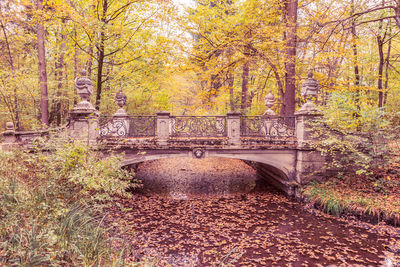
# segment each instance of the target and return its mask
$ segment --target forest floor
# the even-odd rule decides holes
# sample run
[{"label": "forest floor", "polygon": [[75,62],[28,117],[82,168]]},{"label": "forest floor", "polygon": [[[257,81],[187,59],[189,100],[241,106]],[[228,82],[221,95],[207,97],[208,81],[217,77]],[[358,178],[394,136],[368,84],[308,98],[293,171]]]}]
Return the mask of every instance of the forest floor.
[{"label": "forest floor", "polygon": [[[181,158],[150,162],[139,167],[138,176],[150,176],[153,183],[156,176],[174,178],[165,180],[163,185],[171,189],[175,178],[179,191],[166,194],[152,194],[146,193],[136,194],[130,199],[116,199],[115,204],[108,211],[105,222],[113,241],[114,248],[118,250],[127,262],[148,262],[158,266],[324,266],[330,265],[341,266],[399,266],[400,262],[400,228],[391,227],[382,222],[376,225],[347,218],[338,218],[308,207],[294,199],[289,198],[271,188],[238,193],[230,192],[228,185],[238,185],[237,181],[244,181],[246,173],[253,186],[255,171],[239,160],[216,160],[202,161]],[[210,176],[212,181],[219,181],[223,194],[188,193],[184,191],[193,187],[197,190],[200,185],[193,180],[204,180],[207,188],[214,190],[205,176]],[[195,179],[198,171],[201,179]]]},{"label": "forest floor", "polygon": [[395,226],[400,226],[400,177],[395,175],[385,175],[378,179],[371,180],[365,177],[357,176],[340,178],[333,178],[323,183],[313,183],[304,188],[303,196],[316,206],[328,213],[336,215],[351,215],[355,216],[359,219],[368,221],[374,223],[378,223],[382,221]]},{"label": "forest floor", "polygon": [[305,195],[315,203],[319,205],[327,211],[334,214],[338,212],[328,210],[338,208],[339,213],[346,215],[353,215],[360,219],[369,221],[374,223],[378,223],[382,221],[400,228],[400,143],[396,140],[389,144],[392,156],[386,163],[371,170],[373,174],[369,176],[363,175],[344,175],[343,177],[330,179],[323,183],[319,184],[310,184],[304,191]]}]

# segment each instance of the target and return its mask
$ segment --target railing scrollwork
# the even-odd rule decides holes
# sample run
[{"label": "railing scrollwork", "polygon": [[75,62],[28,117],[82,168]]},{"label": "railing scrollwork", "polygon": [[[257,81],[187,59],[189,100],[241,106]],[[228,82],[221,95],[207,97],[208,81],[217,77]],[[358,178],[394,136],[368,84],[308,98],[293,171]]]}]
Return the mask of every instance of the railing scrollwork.
[{"label": "railing scrollwork", "polygon": [[241,136],[246,137],[256,137],[279,138],[286,138],[295,136],[295,117],[289,117],[267,116],[241,116]]},{"label": "railing scrollwork", "polygon": [[156,116],[132,116],[130,117],[129,118],[129,130],[128,137],[154,137],[156,134]]},{"label": "railing scrollwork", "polygon": [[102,117],[100,123],[100,138],[115,137],[122,137],[126,138],[131,137],[155,137],[156,122],[155,124],[156,116],[124,116],[118,117],[116,116],[112,117]]},{"label": "railing scrollwork", "polygon": [[174,137],[222,137],[226,136],[226,116],[171,116],[171,136]]},{"label": "railing scrollwork", "polygon": [[100,121],[100,137],[126,137],[128,132],[128,130],[127,121],[123,118],[103,117],[102,117]]},{"label": "railing scrollwork", "polygon": [[[172,116],[168,115],[161,120],[167,120],[166,138],[193,138],[223,138],[228,137],[228,124],[229,116]],[[261,116],[240,116],[240,138],[261,138],[269,140],[285,140],[295,137],[295,117],[290,117],[268,116],[265,115]],[[100,138],[128,138],[151,137],[157,137],[157,121],[162,118],[155,116],[110,116],[102,117],[100,122]]]}]

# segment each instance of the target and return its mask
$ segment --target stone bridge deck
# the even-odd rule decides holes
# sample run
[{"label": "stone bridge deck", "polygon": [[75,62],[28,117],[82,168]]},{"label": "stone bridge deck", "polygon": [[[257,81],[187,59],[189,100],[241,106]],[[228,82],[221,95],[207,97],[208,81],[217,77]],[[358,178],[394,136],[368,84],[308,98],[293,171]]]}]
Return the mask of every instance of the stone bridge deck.
[{"label": "stone bridge deck", "polygon": [[[77,139],[84,140],[106,155],[112,153],[121,153],[124,157],[122,165],[126,166],[146,161],[164,158],[181,157],[192,157],[197,158],[212,157],[232,158],[255,162],[262,174],[269,177],[269,181],[289,194],[293,194],[293,184],[299,186],[308,182],[313,176],[313,172],[322,166],[323,160],[317,152],[304,144],[308,137],[305,127],[305,117],[301,114],[295,117],[281,117],[273,115],[259,116],[242,116],[236,113],[230,113],[225,116],[172,116],[166,112],[161,112],[154,116],[138,116],[120,115],[100,117],[94,113],[73,117],[69,125],[60,131],[67,131],[70,136]],[[24,132],[16,132],[10,126],[7,131],[3,133],[5,140],[3,147],[11,145],[29,148],[35,138],[48,135],[50,131]]]}]

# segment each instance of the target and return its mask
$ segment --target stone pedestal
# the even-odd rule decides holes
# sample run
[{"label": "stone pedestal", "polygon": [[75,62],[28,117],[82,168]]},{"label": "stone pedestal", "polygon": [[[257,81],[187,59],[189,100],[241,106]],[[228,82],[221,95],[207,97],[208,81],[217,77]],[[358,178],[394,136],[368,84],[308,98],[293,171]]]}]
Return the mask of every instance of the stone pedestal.
[{"label": "stone pedestal", "polygon": [[156,131],[157,140],[157,144],[161,146],[166,146],[168,143],[168,139],[170,135],[170,112],[164,111],[159,111],[161,112],[157,112],[156,126],[157,132]]},{"label": "stone pedestal", "polygon": [[240,126],[240,116],[241,114],[237,112],[231,112],[227,114],[227,131],[228,141],[228,145],[233,146],[240,146],[240,131],[241,133]]},{"label": "stone pedestal", "polygon": [[70,124],[68,128],[69,135],[73,138],[85,141],[92,145],[95,145],[99,136],[99,112],[90,106],[86,109],[82,108],[78,105],[69,112],[70,118]]},{"label": "stone pedestal", "polygon": [[300,111],[295,113],[296,119],[295,131],[296,133],[298,143],[298,147],[305,148],[309,148],[313,140],[313,136],[312,138],[313,132],[311,122],[316,120],[317,118],[321,116],[319,113],[313,113],[301,112],[301,109]]},{"label": "stone pedestal", "polygon": [[[321,116],[313,106],[308,106],[308,107],[304,109],[300,109],[296,114],[295,112],[296,120],[296,133],[298,144],[297,156],[296,169],[296,179],[298,183],[303,185],[306,184],[312,180],[318,180],[322,178],[323,173],[321,172],[325,163],[325,158],[320,152],[315,150],[312,145],[314,141],[313,135],[313,131],[311,122],[316,120],[317,118]],[[308,109],[311,107],[313,109]]]},{"label": "stone pedestal", "polygon": [[68,129],[68,133],[72,138],[87,142],[90,145],[96,145],[99,134],[99,113],[89,101],[93,88],[93,84],[91,80],[86,76],[86,71],[82,70],[81,77],[75,78],[75,86],[77,93],[82,99],[82,101],[75,105],[75,107],[69,112],[70,118],[70,123]]},{"label": "stone pedestal", "polygon": [[3,138],[3,142],[1,145],[1,149],[4,150],[12,150],[14,147],[18,146],[17,141],[17,140],[13,122],[7,122],[6,125],[6,132],[5,130],[2,134]]}]

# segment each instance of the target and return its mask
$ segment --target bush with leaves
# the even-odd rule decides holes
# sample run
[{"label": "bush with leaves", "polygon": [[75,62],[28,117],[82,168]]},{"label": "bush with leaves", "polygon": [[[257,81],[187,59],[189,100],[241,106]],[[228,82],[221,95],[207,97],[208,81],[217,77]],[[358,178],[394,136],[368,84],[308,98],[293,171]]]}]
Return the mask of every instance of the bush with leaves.
[{"label": "bush with leaves", "polygon": [[[377,108],[375,104],[363,98],[355,101],[356,94],[347,92],[342,93],[336,92],[331,94],[327,105],[322,108],[323,114],[317,122],[313,123],[313,134],[316,141],[314,147],[327,157],[326,172],[334,173],[337,178],[362,176],[374,184],[379,185],[374,187],[376,190],[384,192],[389,188],[394,186],[387,177],[394,175],[400,175],[400,166],[398,163],[399,159],[396,155],[395,149],[399,147],[398,138],[398,133],[399,127],[390,122],[394,120],[382,109]],[[382,179],[387,179],[383,182],[382,183]]]},{"label": "bush with leaves", "polygon": [[126,188],[130,186],[139,186],[134,181],[132,173],[121,168],[121,158],[113,155],[106,157],[84,145],[57,138],[38,143],[40,148],[32,152],[17,150],[7,152],[0,150],[0,265],[13,266],[57,266],[61,265],[110,266],[117,262],[119,256],[111,250],[110,241],[106,236],[102,223],[101,207],[114,196],[127,197]]}]

